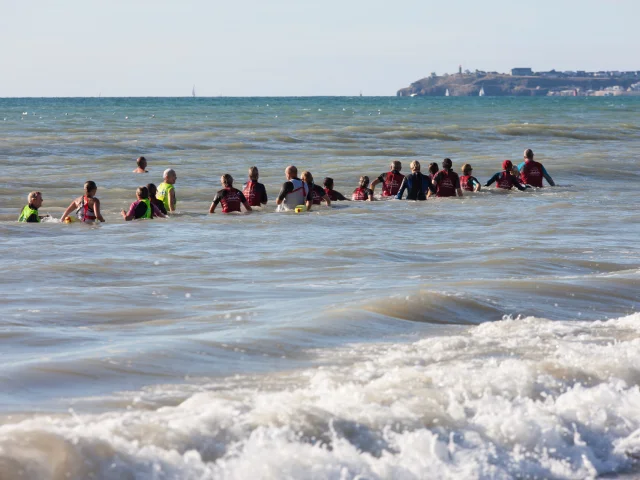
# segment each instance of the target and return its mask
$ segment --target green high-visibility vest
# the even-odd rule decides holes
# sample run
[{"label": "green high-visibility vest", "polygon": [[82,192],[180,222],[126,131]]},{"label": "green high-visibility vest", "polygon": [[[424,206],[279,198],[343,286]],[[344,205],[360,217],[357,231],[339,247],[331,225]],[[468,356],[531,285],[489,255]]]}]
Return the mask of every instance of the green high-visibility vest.
[{"label": "green high-visibility vest", "polygon": [[35,214],[36,216],[36,222],[40,222],[40,219],[38,215],[38,210],[32,208],[28,205],[24,207],[22,212],[18,220],[20,222],[27,222],[30,217]]},{"label": "green high-visibility vest", "polygon": [[[164,182],[159,185],[157,189],[156,198],[162,201],[168,213],[170,210],[170,197],[169,192],[174,189],[174,185]],[[177,205],[177,198],[176,203]]]},{"label": "green high-visibility vest", "polygon": [[142,202],[146,205],[147,209],[145,213],[141,218],[146,219],[151,219],[152,217],[152,207],[149,199],[148,198],[146,199],[141,199],[141,203]]}]

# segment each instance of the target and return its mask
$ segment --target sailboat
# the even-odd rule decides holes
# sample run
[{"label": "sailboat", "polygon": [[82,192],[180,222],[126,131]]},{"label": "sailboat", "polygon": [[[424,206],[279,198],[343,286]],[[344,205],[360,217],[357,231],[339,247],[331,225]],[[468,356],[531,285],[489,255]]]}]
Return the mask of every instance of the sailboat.
[{"label": "sailboat", "polygon": [[481,97],[485,96],[485,92],[483,87],[481,87],[481,89],[479,93],[480,98]]},{"label": "sailboat", "polygon": [[445,96],[447,97],[451,96],[450,95],[449,89],[446,89]]},{"label": "sailboat", "polygon": [[192,97],[194,97],[195,99],[196,95],[195,89],[195,85],[194,83],[192,90]]}]

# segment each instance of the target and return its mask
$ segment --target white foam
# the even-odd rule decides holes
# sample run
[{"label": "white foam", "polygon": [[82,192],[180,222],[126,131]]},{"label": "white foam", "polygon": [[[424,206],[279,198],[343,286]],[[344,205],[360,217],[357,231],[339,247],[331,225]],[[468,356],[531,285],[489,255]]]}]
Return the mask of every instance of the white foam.
[{"label": "white foam", "polygon": [[[55,478],[68,472],[71,478],[178,478],[182,479],[379,478],[502,478],[523,477],[586,478],[633,469],[640,450],[640,313],[607,322],[554,322],[533,318],[500,321],[462,330],[459,335],[429,338],[406,344],[353,345],[347,348],[318,352],[324,366],[280,374],[251,377],[236,376],[216,383],[158,387],[131,394],[129,409],[96,415],[35,416],[22,420],[6,419],[0,429],[0,459],[13,473],[23,468],[27,478]],[[153,410],[141,409],[146,405],[171,402],[177,395],[186,398],[182,403]]]}]

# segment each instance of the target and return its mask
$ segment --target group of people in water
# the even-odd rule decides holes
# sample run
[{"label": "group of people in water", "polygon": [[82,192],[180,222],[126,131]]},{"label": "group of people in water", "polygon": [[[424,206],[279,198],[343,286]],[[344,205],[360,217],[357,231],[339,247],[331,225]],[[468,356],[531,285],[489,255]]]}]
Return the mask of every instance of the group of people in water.
[{"label": "group of people in water", "polygon": [[[360,177],[359,185],[351,194],[351,201],[373,201],[375,197],[375,187],[382,183],[382,197],[402,199],[405,193],[408,200],[425,200],[430,197],[463,197],[463,191],[477,192],[483,187],[474,175],[472,165],[464,164],[461,169],[462,177],[453,171],[453,162],[446,157],[439,168],[435,162],[429,165],[429,174],[422,174],[419,161],[410,162],[411,174],[405,176],[401,172],[402,166],[400,161],[393,161],[388,172],[383,173],[370,183],[368,175]],[[324,178],[323,187],[315,184],[312,174],[306,170],[299,177],[296,166],[288,166],[285,171],[286,178],[276,199],[277,210],[307,211],[323,202],[330,206],[331,202],[350,200],[334,189],[334,180],[329,177]],[[137,219],[150,219],[156,217],[165,217],[176,210],[176,195],[174,186],[177,180],[177,173],[171,167],[163,172],[163,182],[157,187],[152,183],[136,188],[136,200],[130,206],[128,211],[122,210],[121,215],[127,221]],[[224,174],[221,178],[222,189],[217,192],[209,209],[209,213],[214,213],[219,204],[223,213],[240,212],[242,206],[248,211],[267,204],[268,198],[264,185],[258,182],[259,176],[258,167],[249,168],[247,182],[241,191],[233,186],[234,178],[229,174]],[[495,183],[497,188],[509,190],[515,187],[520,190],[534,187],[541,188],[545,179],[551,186],[555,184],[543,165],[535,160],[533,150],[527,149],[524,153],[524,160],[517,166],[509,160],[502,161],[502,170],[497,172],[484,184],[485,188]],[[84,193],[72,201],[61,217],[61,221],[104,222],[95,182],[87,181],[84,186]],[[19,218],[19,222],[38,222],[44,217],[39,215],[38,210],[43,204],[42,193],[35,191],[28,194],[28,203],[23,209]],[[134,173],[147,173],[147,160],[139,156]]]}]

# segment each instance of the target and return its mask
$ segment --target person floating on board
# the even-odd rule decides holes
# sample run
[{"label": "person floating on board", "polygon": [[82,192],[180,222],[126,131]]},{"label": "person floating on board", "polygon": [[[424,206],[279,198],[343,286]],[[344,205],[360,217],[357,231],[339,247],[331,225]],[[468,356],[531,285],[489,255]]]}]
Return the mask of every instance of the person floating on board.
[{"label": "person floating on board", "polygon": [[502,163],[502,169],[504,170],[493,175],[485,185],[486,188],[495,182],[497,188],[511,190],[514,186],[523,192],[527,187],[522,185],[517,177],[513,175],[512,170],[513,163],[509,160],[504,160]]},{"label": "person floating on board", "polygon": [[439,168],[437,163],[433,162],[431,163],[430,163],[428,168],[429,176],[432,182],[435,176],[439,171]]},{"label": "person floating on board", "polygon": [[147,161],[145,157],[141,156],[136,160],[137,168],[132,172],[135,173],[149,173],[146,169],[147,165]]},{"label": "person floating on board", "polygon": [[369,176],[361,176],[359,182],[359,187],[354,190],[352,194],[352,200],[357,201],[374,201],[374,194],[372,190],[368,188],[369,184]]},{"label": "person floating on board", "polygon": [[252,209],[243,193],[239,190],[233,187],[233,177],[229,174],[222,175],[220,180],[223,188],[217,192],[210,207],[209,212],[211,214],[215,213],[215,210],[218,204],[222,204],[222,213],[241,212],[241,206],[242,204],[249,213]]},{"label": "person floating on board", "polygon": [[331,206],[331,201],[329,197],[326,193],[323,188],[315,184],[311,172],[306,171],[302,173],[301,178],[302,181],[307,184],[311,191],[312,197],[312,203],[315,205],[320,205],[323,199],[327,205],[327,206]]},{"label": "person floating on board", "polygon": [[401,200],[406,189],[407,191],[407,200],[427,200],[427,191],[431,191],[435,193],[436,189],[433,185],[429,176],[421,174],[421,164],[415,160],[411,162],[410,166],[412,173],[405,177],[396,196],[397,199]]},{"label": "person floating on board", "polygon": [[43,202],[43,198],[41,192],[37,191],[33,191],[28,194],[28,203],[23,209],[19,217],[18,222],[36,223],[40,223],[41,219],[49,217],[49,215],[40,216],[38,213],[38,209],[42,206]]},{"label": "person floating on board", "polygon": [[146,185],[148,191],[150,203],[154,205],[165,215],[167,215],[167,211],[165,207],[163,202],[156,198],[157,188],[155,184],[151,183]]},{"label": "person floating on board", "polygon": [[136,219],[150,219],[157,217],[165,218],[166,216],[153,204],[149,198],[149,189],[145,186],[141,186],[137,188],[136,193],[137,200],[131,204],[128,213],[124,210],[120,211],[122,216],[125,221],[130,221]]},{"label": "person floating on board", "polygon": [[328,196],[331,201],[347,201],[348,199],[338,192],[333,189],[334,185],[334,180],[330,177],[325,177],[323,183],[325,192]]},{"label": "person floating on board", "polygon": [[264,185],[258,182],[259,176],[259,172],[257,166],[249,167],[248,173],[249,179],[243,188],[243,193],[247,200],[248,204],[252,207],[259,207],[267,204],[268,200],[266,189]]},{"label": "person floating on board", "polygon": [[478,192],[481,188],[481,183],[472,175],[473,169],[470,164],[464,164],[461,170],[463,174],[460,178],[461,189],[465,191]]},{"label": "person floating on board", "polygon": [[520,174],[520,179],[522,183],[533,187],[542,188],[543,186],[543,178],[546,179],[550,186],[555,186],[555,183],[542,164],[534,160],[534,153],[530,148],[524,151],[524,161],[517,166]]},{"label": "person floating on board", "polygon": [[79,220],[85,223],[92,223],[96,221],[105,222],[100,210],[100,200],[95,197],[97,190],[97,186],[95,182],[91,181],[87,181],[84,185],[84,195],[75,199],[64,212],[61,218],[61,222],[71,222],[72,218],[69,216],[72,211],[76,210],[76,215]]},{"label": "person floating on board", "polygon": [[382,197],[391,197],[396,196],[405,177],[400,173],[402,166],[401,162],[396,160],[391,162],[390,167],[390,171],[382,174],[371,183],[370,189],[374,191],[377,184],[382,182],[383,186]]},{"label": "person floating on board", "polygon": [[294,210],[299,206],[305,206],[307,210],[311,210],[312,204],[312,193],[310,188],[303,181],[298,178],[297,168],[294,166],[288,166],[285,171],[286,180],[282,185],[281,190],[276,200],[279,209],[290,210]]},{"label": "person floating on board", "polygon": [[156,198],[162,201],[167,212],[172,214],[176,209],[176,203],[177,203],[174,184],[177,182],[177,174],[173,169],[169,168],[163,172],[163,177],[164,181],[157,188]]},{"label": "person floating on board", "polygon": [[[445,158],[442,163],[442,169],[434,177],[433,182],[436,187],[436,197],[453,197],[457,196],[462,197],[463,195],[458,174],[452,170],[453,165],[451,159]],[[429,191],[428,197],[432,196],[432,191]]]}]

